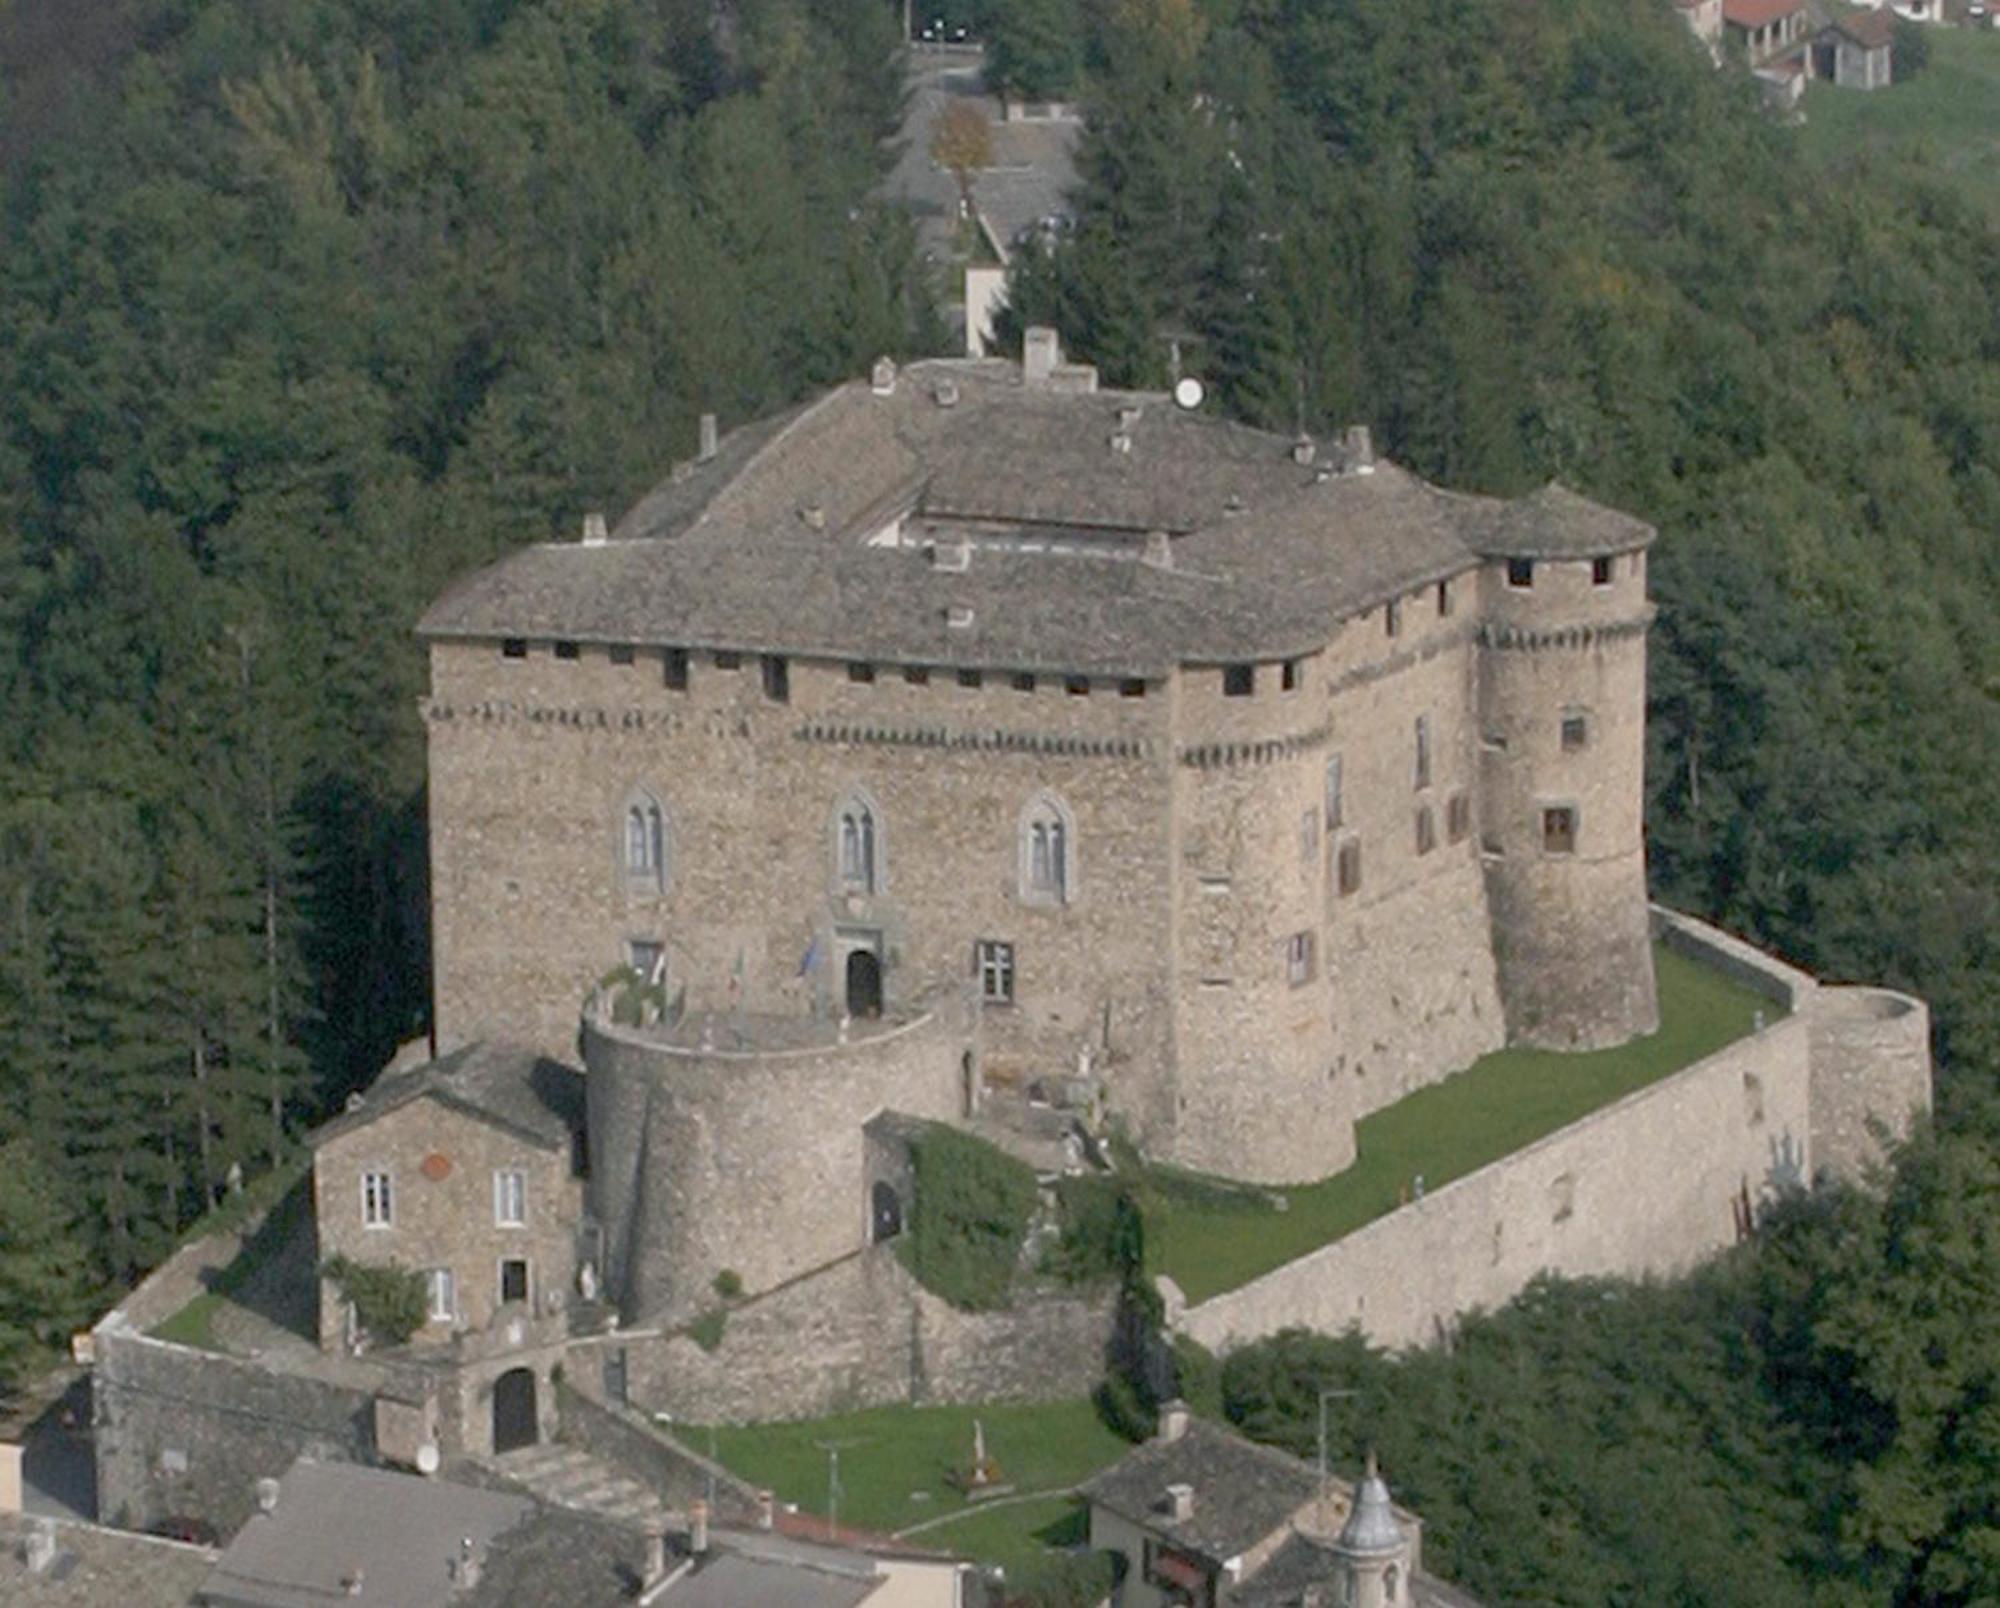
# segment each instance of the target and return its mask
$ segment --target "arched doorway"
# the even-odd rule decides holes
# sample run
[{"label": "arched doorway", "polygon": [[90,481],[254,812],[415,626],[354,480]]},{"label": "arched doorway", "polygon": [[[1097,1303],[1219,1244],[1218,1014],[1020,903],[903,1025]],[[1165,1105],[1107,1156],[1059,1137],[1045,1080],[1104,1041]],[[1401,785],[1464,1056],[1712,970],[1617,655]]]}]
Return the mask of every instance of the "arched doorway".
[{"label": "arched doorway", "polygon": [[871,1240],[878,1243],[894,1238],[903,1232],[903,1214],[901,1201],[894,1187],[885,1181],[877,1181],[873,1186],[871,1197]]},{"label": "arched doorway", "polygon": [[847,1015],[857,1019],[880,1017],[882,1011],[883,999],[881,963],[876,953],[868,949],[854,949],[847,957],[845,973]]},{"label": "arched doorway", "polygon": [[536,1381],[532,1370],[517,1367],[504,1373],[495,1380],[493,1392],[493,1448],[496,1455],[538,1443],[539,1437]]}]

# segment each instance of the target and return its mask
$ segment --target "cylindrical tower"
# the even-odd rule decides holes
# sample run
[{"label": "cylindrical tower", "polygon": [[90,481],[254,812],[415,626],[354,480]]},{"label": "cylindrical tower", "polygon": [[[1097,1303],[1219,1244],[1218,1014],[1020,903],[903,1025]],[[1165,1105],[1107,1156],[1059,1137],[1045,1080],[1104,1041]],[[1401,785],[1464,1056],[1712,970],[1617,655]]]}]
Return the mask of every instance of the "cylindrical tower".
[{"label": "cylindrical tower", "polygon": [[1492,530],[1482,582],[1480,827],[1499,985],[1511,1042],[1560,1049],[1603,1048],[1655,1030],[1658,1020],[1644,860],[1645,637],[1653,612],[1646,596],[1645,549],[1654,533],[1639,522],[1553,486],[1510,506]]}]

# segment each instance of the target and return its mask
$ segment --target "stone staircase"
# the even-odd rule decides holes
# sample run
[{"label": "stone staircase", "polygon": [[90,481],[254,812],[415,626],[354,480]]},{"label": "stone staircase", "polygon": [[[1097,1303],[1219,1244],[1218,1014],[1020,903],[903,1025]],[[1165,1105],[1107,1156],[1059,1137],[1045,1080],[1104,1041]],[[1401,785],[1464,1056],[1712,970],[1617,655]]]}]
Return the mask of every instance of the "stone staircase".
[{"label": "stone staircase", "polygon": [[584,1451],[561,1443],[546,1443],[505,1453],[493,1459],[490,1466],[547,1503],[579,1511],[635,1529],[674,1528],[682,1521],[640,1482]]}]

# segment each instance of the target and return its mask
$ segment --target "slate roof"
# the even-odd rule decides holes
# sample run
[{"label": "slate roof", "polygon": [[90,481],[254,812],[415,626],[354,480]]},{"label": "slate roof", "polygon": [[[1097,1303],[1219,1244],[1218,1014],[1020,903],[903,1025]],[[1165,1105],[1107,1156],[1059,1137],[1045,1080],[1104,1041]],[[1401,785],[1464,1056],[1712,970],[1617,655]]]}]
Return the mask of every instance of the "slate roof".
[{"label": "slate roof", "polygon": [[1803,9],[1805,0],[1724,0],[1724,18],[1727,23],[1745,29],[1753,29],[1769,24]]},{"label": "slate roof", "polygon": [[[1232,1608],[1305,1608],[1311,1587],[1322,1587],[1321,1602],[1332,1603],[1340,1600],[1330,1589],[1339,1581],[1340,1562],[1328,1541],[1294,1533],[1259,1570],[1233,1590],[1230,1599]],[[1439,1578],[1420,1572],[1410,1580],[1410,1597],[1413,1608],[1482,1608],[1479,1600]]]},{"label": "slate roof", "polygon": [[430,1097],[449,1107],[496,1124],[545,1149],[564,1149],[583,1121],[584,1100],[581,1073],[522,1046],[481,1041],[411,1070],[384,1072],[357,1106],[319,1127],[309,1138],[314,1147],[367,1125],[416,1099]]},{"label": "slate roof", "polygon": [[1886,5],[1878,9],[1861,11],[1839,16],[1832,20],[1830,27],[1844,35],[1867,50],[1892,47],[1897,17]]},{"label": "slate roof", "polygon": [[23,1549],[36,1521],[18,1516],[0,1516],[0,1602],[19,1608],[175,1608],[187,1608],[215,1561],[214,1552],[158,1538],[68,1521],[55,1522],[56,1555],[50,1568],[40,1574],[28,1569]]},{"label": "slate roof", "polygon": [[[439,1608],[468,1599],[455,1591],[450,1569],[461,1539],[469,1537],[482,1557],[499,1536],[529,1520],[537,1505],[527,1497],[364,1467],[301,1460],[283,1477],[275,1510],[255,1515],[236,1536],[202,1587],[203,1598],[215,1608],[324,1608],[325,1603],[355,1600],[404,1608]],[[362,1592],[353,1596],[348,1586],[357,1568],[362,1574]]]},{"label": "slate roof", "polygon": [[[1027,388],[1016,365],[997,360],[935,361],[905,367],[887,396],[858,381],[724,438],[714,459],[684,470],[635,506],[602,545],[569,542],[534,545],[456,583],[426,613],[418,630],[432,638],[554,638],[986,668],[1158,677],[1178,664],[1292,656],[1325,643],[1333,622],[1496,555],[1573,558],[1627,551],[1651,540],[1649,526],[1555,486],[1514,502],[1445,493],[1385,461],[1355,474],[1338,444],[1323,443],[1299,463],[1292,439],[1182,410],[1157,393]],[[966,571],[939,569],[913,547],[870,545],[867,538],[901,515],[907,541],[969,536],[975,545]],[[1138,561],[1149,532],[1169,534],[1171,567]],[[947,609],[971,610],[971,624],[948,625]]]},{"label": "slate roof", "polygon": [[[1258,1444],[1196,1418],[1176,1441],[1150,1441],[1086,1484],[1082,1493],[1091,1501],[1222,1566],[1286,1525],[1318,1493],[1319,1477],[1313,1468],[1284,1452]],[[1186,1521],[1173,1521],[1165,1511],[1166,1488],[1181,1483],[1194,1490],[1192,1514]]]},{"label": "slate roof", "polygon": [[656,1598],[661,1608],[825,1608],[854,1608],[876,1594],[887,1583],[869,1563],[843,1570],[829,1563],[809,1566],[797,1562],[718,1551]]}]

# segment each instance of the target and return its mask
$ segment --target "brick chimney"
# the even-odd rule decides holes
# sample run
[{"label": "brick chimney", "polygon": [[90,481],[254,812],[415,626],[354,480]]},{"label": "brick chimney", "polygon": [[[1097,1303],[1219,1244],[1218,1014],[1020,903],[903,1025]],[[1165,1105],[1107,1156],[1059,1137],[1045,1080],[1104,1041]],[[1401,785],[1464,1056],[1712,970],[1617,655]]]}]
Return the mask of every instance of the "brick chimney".
[{"label": "brick chimney", "polygon": [[1051,326],[1031,326],[1025,331],[1023,353],[1023,383],[1030,387],[1046,387],[1062,361],[1059,333]]},{"label": "brick chimney", "polygon": [[1164,1444],[1176,1442],[1186,1434],[1190,1420],[1190,1410],[1186,1402],[1179,1398],[1172,1398],[1159,1406],[1155,1440]]},{"label": "brick chimney", "polygon": [[700,415],[699,424],[699,442],[698,461],[707,462],[716,456],[718,440],[717,415],[706,412]]}]

